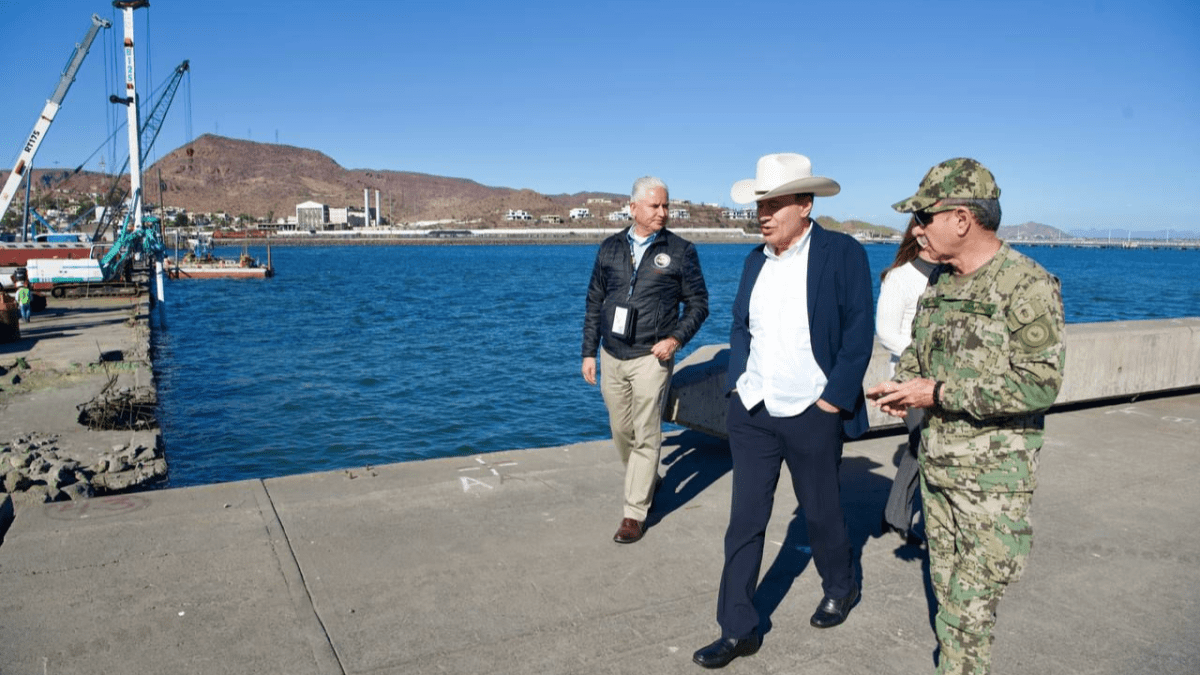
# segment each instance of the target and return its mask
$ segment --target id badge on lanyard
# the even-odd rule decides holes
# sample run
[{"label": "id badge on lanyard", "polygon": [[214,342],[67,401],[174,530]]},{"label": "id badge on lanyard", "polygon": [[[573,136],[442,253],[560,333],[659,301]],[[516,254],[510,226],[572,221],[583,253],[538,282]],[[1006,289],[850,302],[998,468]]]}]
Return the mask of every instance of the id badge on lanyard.
[{"label": "id badge on lanyard", "polygon": [[[628,341],[632,340],[634,328],[636,324],[637,309],[628,302],[619,302],[614,304],[609,330],[610,334]],[[637,261],[633,243],[630,242],[630,257],[632,272],[627,295],[627,301],[632,298],[638,272]]]}]

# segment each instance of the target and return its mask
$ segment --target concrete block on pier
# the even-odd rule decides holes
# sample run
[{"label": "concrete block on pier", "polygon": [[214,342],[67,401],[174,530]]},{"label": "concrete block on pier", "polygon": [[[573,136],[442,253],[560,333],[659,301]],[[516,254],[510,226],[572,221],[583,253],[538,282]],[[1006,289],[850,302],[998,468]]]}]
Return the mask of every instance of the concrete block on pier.
[{"label": "concrete block on pier", "polygon": [[1189,388],[1200,386],[1200,316],[1176,319],[1076,324],[1067,326],[1067,363],[1063,387],[1056,404],[1062,404]]},{"label": "concrete block on pier", "polygon": [[677,365],[672,380],[664,415],[664,420],[720,438],[727,437],[725,428],[727,399],[725,395],[725,385],[729,348],[728,344],[702,346]]},{"label": "concrete block on pier", "polygon": [[[1200,316],[1177,319],[1069,324],[1066,331],[1067,361],[1063,387],[1055,405],[1137,396],[1143,394],[1200,387]],[[728,359],[728,344],[702,346],[677,365],[663,419],[684,427],[722,438],[726,437],[726,370]],[[864,379],[864,387],[872,386],[888,377],[888,352],[877,345]],[[872,429],[902,427],[902,422],[869,407],[868,418]]]}]

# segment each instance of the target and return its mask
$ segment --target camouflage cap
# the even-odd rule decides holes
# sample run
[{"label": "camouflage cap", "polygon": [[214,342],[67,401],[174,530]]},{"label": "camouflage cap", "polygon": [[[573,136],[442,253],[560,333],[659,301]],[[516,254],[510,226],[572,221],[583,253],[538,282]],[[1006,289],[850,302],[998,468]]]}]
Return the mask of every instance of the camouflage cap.
[{"label": "camouflage cap", "polygon": [[999,199],[1000,191],[991,172],[976,160],[968,158],[955,158],[943,162],[930,169],[922,181],[916,194],[893,205],[892,208],[901,213],[910,213],[927,209],[943,199]]}]

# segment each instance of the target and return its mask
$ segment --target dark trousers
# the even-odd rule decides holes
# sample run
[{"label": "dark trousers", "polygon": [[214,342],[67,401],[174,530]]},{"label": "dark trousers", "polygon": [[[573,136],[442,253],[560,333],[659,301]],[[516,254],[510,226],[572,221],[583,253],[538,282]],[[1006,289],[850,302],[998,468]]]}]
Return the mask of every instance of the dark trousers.
[{"label": "dark trousers", "polygon": [[813,558],[826,597],[839,598],[850,594],[854,584],[851,549],[840,499],[839,470],[843,445],[840,416],[822,411],[814,404],[798,416],[783,418],[772,417],[761,404],[748,412],[735,392],[730,398],[727,422],[733,465],[733,483],[730,520],[725,539],[725,561],[719,592],[717,617],[723,637],[741,639],[758,630],[759,616],[753,602],[759,579],[765,539],[782,462],[787,462],[797,500],[804,511]]}]

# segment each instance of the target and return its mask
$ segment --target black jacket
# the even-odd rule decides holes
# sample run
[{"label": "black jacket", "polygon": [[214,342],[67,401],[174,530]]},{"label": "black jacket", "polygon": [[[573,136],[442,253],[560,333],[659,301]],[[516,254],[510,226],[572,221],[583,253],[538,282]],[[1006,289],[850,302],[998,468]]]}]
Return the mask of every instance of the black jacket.
[{"label": "black jacket", "polygon": [[[587,293],[586,312],[583,330],[582,357],[595,357],[600,346],[617,359],[630,359],[647,355],[655,343],[670,336],[685,344],[695,335],[708,314],[708,294],[694,245],[663,227],[644,253],[630,296],[630,286],[633,270],[627,229],[603,240],[598,251]],[[631,341],[610,334],[614,305],[619,302],[627,303],[637,309],[636,322]]]}]

